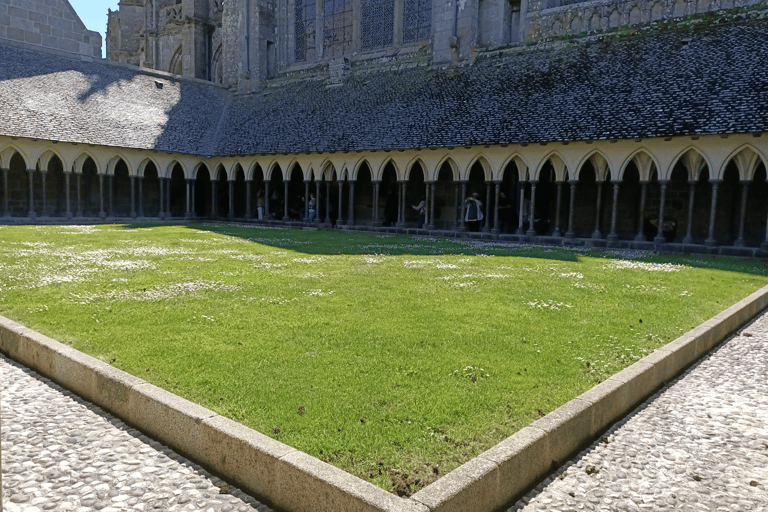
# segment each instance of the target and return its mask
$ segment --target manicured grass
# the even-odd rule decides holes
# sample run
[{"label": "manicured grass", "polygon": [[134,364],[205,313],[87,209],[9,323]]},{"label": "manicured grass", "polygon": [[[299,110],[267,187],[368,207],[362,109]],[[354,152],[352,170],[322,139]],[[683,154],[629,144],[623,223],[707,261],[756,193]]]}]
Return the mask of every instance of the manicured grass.
[{"label": "manicured grass", "polygon": [[388,489],[405,493],[414,491],[657,348],[768,283],[766,263],[760,261],[583,251],[356,233],[261,228],[216,224],[169,226],[68,226],[0,227],[0,313],[162,387]]}]

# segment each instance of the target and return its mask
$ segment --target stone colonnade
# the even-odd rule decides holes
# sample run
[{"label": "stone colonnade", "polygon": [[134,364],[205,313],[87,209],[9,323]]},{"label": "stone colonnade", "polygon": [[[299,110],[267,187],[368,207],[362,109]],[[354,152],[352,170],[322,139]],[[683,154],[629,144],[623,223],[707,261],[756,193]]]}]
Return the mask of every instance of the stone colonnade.
[{"label": "stone colonnade", "polygon": [[[642,244],[674,244],[710,247],[768,247],[768,190],[765,167],[768,153],[761,134],[734,135],[449,148],[363,151],[209,158],[188,155],[0,137],[0,223],[65,220],[179,219],[206,218],[307,224],[312,216],[315,225],[360,229],[384,227],[394,230],[423,230],[451,237],[474,230],[487,238],[621,247]],[[467,197],[474,197],[482,203],[483,220],[467,219]],[[316,215],[310,216],[309,194],[316,195]],[[424,208],[417,212],[415,206],[423,200]]]}]

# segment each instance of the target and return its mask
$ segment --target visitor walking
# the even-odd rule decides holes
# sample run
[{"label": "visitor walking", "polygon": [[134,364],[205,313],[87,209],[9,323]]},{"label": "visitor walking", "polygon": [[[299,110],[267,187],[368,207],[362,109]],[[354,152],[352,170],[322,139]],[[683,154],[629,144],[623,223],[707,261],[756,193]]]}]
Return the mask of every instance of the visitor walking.
[{"label": "visitor walking", "polygon": [[465,221],[467,224],[469,231],[479,231],[481,222],[483,218],[482,208],[482,204],[478,199],[478,193],[474,193],[465,199],[466,206]]}]

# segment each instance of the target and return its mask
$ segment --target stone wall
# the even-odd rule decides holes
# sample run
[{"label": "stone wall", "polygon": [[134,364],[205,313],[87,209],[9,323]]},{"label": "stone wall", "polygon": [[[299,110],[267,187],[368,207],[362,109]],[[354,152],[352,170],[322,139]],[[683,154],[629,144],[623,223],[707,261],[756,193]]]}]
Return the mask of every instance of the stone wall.
[{"label": "stone wall", "polygon": [[0,0],[0,39],[7,39],[23,43],[79,54],[84,56],[102,58],[102,39],[99,33],[87,29],[67,0]]},{"label": "stone wall", "polygon": [[598,0],[583,2],[574,2],[570,0],[532,0],[529,4],[525,29],[525,40],[532,40],[560,36],[648,23],[655,21],[680,18],[696,14],[762,3],[761,0]]}]

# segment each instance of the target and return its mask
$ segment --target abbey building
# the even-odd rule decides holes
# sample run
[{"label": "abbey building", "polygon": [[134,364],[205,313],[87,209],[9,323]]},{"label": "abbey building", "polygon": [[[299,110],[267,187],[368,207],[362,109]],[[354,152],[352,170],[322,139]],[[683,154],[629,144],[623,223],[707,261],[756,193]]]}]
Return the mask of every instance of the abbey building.
[{"label": "abbey building", "polygon": [[[86,29],[66,0],[0,0],[0,219],[1,223],[210,219],[353,230],[360,229],[567,245],[766,255],[768,231],[768,96],[768,12],[765,5],[731,0],[521,0],[123,0],[109,17],[105,59],[101,59],[101,36]],[[470,219],[471,199],[481,202],[482,220]]]}]

